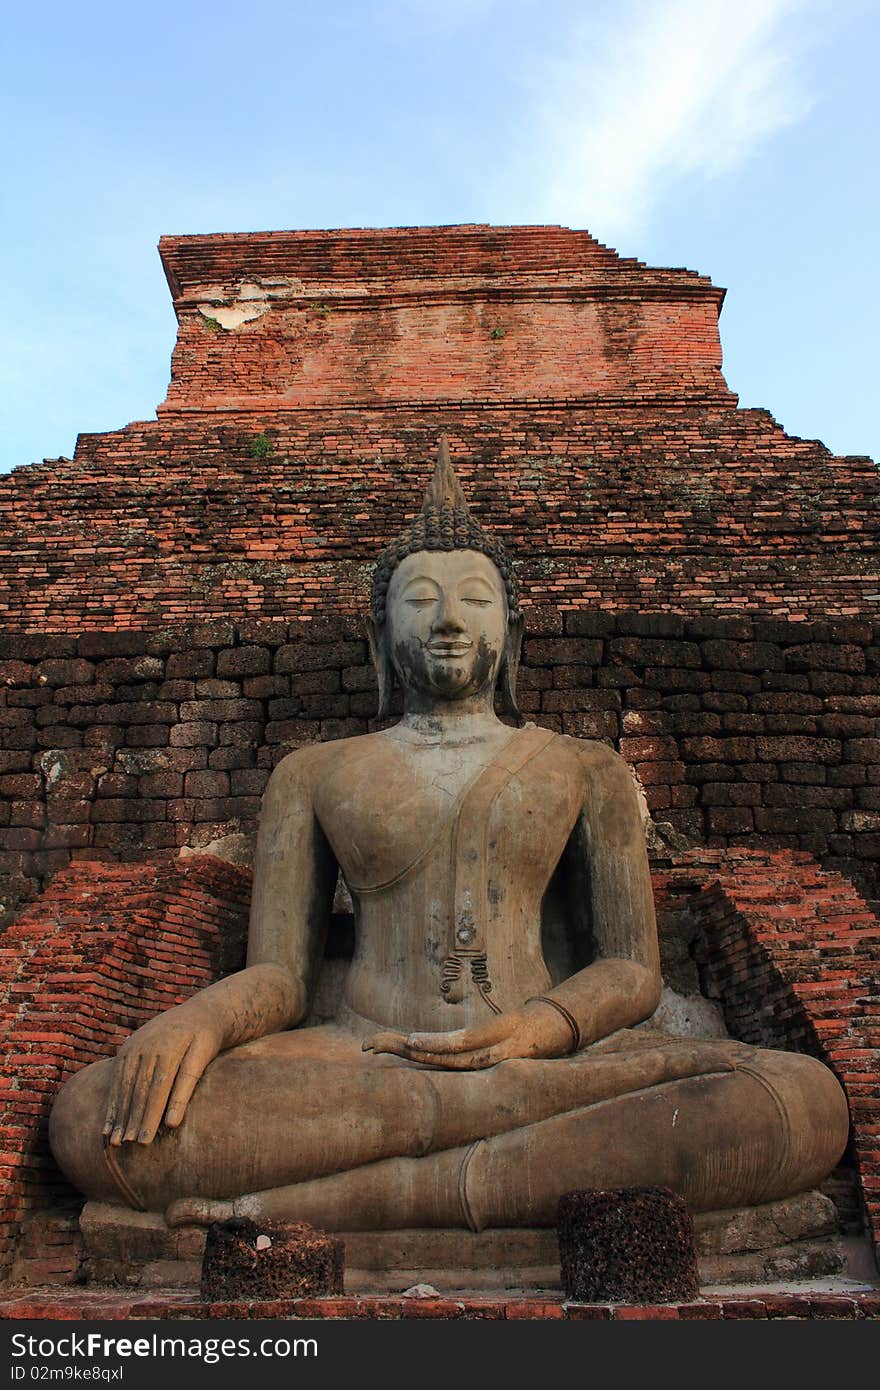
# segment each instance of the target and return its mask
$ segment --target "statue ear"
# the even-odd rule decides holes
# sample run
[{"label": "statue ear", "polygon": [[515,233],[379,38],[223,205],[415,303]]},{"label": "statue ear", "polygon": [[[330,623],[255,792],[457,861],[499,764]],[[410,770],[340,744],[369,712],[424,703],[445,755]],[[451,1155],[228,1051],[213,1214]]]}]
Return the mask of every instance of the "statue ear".
[{"label": "statue ear", "polygon": [[393,686],[393,670],[384,639],[385,624],[378,621],[371,616],[367,620],[367,629],[370,654],[377,674],[379,699],[376,720],[383,720],[389,716],[391,697]]},{"label": "statue ear", "polygon": [[525,721],[518,707],[516,686],[521,657],[524,623],[522,613],[508,619],[507,637],[499,677],[499,684],[505,711],[513,715],[519,725],[523,725]]}]

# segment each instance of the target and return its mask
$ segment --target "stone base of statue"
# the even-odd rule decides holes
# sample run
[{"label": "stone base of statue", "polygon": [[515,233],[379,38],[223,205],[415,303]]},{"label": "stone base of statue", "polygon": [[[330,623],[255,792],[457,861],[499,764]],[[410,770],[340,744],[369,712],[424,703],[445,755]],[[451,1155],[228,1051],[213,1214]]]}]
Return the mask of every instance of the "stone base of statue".
[{"label": "stone base of statue", "polygon": [[[399,1292],[421,1281],[442,1290],[560,1289],[558,1237],[555,1228],[490,1229],[476,1234],[463,1229],[447,1229],[338,1233],[345,1246],[345,1292]],[[731,1285],[824,1277],[840,1274],[844,1265],[836,1211],[832,1202],[817,1190],[761,1206],[693,1215],[700,1286]],[[89,1282],[139,1287],[198,1286],[206,1237],[204,1227],[168,1228],[162,1216],[99,1202],[88,1202],[80,1219],[84,1250],[84,1272]]]}]

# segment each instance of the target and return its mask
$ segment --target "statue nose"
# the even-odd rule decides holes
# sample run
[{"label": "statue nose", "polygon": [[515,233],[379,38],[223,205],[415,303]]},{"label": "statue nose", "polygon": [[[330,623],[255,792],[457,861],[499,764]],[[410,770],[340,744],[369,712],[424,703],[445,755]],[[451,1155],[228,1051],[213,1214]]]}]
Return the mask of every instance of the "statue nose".
[{"label": "statue nose", "polygon": [[462,632],[465,626],[462,617],[460,607],[453,597],[445,596],[435,621],[434,627],[437,632]]}]

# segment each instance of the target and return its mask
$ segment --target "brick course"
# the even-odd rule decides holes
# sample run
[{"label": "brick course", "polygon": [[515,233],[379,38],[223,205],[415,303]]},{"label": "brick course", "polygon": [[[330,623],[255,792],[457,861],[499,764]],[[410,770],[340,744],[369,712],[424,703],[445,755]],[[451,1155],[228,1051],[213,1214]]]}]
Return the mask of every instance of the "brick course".
[{"label": "brick course", "polygon": [[388,1295],[376,1295],[218,1304],[202,1304],[198,1293],[177,1289],[157,1289],[145,1292],[44,1288],[11,1293],[0,1300],[0,1320],[175,1320],[233,1318],[308,1320],[432,1318],[474,1320],[689,1320],[875,1320],[880,1318],[880,1299],[868,1294],[811,1296],[803,1293],[768,1294],[758,1298],[713,1295],[690,1303],[647,1306],[566,1303],[560,1296],[542,1299],[487,1295],[453,1295],[425,1300]]}]

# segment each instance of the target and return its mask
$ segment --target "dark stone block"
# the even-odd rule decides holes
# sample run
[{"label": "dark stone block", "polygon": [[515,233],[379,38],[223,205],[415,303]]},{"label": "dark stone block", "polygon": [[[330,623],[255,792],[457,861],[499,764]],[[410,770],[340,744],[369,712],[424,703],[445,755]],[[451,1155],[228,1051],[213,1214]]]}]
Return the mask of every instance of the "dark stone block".
[{"label": "dark stone block", "polygon": [[754,631],[753,623],[747,618],[720,617],[704,614],[687,621],[685,625],[685,635],[688,639],[695,640],[717,639],[727,641],[750,641]]},{"label": "dark stone block", "polygon": [[585,1303],[653,1304],[691,1300],[698,1295],[697,1261],[692,1223],[683,1198],[663,1187],[632,1187],[620,1189],[574,1191],[561,1195],[558,1208],[558,1232],[562,1282],[568,1299]]},{"label": "dark stone block", "polygon": [[539,639],[526,639],[524,646],[524,658],[528,665],[539,666],[572,665],[596,665],[602,661],[602,641],[583,638],[565,638],[554,637]]},{"label": "dark stone block", "polygon": [[268,648],[254,645],[249,645],[220,651],[217,658],[217,673],[219,677],[242,676],[254,676],[268,674],[271,663],[271,657]]},{"label": "dark stone block", "polygon": [[194,651],[172,652],[168,657],[166,671],[168,678],[205,678],[213,675],[215,667],[215,655],[209,648]]},{"label": "dark stone block", "polygon": [[761,681],[758,676],[742,671],[719,671],[713,673],[711,683],[712,688],[717,691],[750,694],[755,694],[761,690]]},{"label": "dark stone block", "polygon": [[303,1223],[266,1223],[259,1225],[246,1218],[234,1218],[208,1227],[202,1267],[200,1291],[202,1300],[208,1302],[256,1301],[337,1295],[343,1293],[344,1242]]},{"label": "dark stone block", "polygon": [[647,667],[644,672],[644,682],[650,686],[664,692],[691,691],[707,691],[712,686],[712,678],[708,672],[694,669],[676,669],[670,666],[665,668],[661,667]]},{"label": "dark stone block", "polygon": [[146,650],[152,654],[161,654],[186,651],[195,648],[219,648],[232,646],[235,638],[233,624],[220,620],[210,622],[190,623],[170,626],[162,631],[150,634],[146,642]]},{"label": "dark stone block", "polygon": [[783,660],[781,650],[773,644],[756,642],[736,642],[728,640],[717,639],[703,641],[702,650],[706,663],[709,667],[746,672],[760,672],[770,670],[783,670]]},{"label": "dark stone block", "polygon": [[104,657],[123,657],[138,656],[144,653],[148,637],[142,632],[123,630],[98,632],[86,632],[79,637],[77,645],[78,655],[83,658]]},{"label": "dark stone block", "polygon": [[524,609],[525,627],[530,636],[548,636],[561,635],[563,631],[563,614],[555,607],[551,605],[532,605]]},{"label": "dark stone block", "polygon": [[830,635],[830,625],[825,621],[805,622],[794,622],[777,619],[755,620],[753,625],[755,639],[773,642],[794,644],[809,641],[827,642]]},{"label": "dark stone block", "polygon": [[617,631],[622,635],[629,636],[681,638],[684,633],[685,622],[682,616],[671,613],[641,613],[625,609],[617,614]]},{"label": "dark stone block", "polygon": [[212,750],[208,756],[208,766],[212,769],[228,771],[238,769],[248,769],[254,767],[256,756],[255,747],[251,745],[229,745]]},{"label": "dark stone block", "polygon": [[701,654],[699,646],[691,642],[642,637],[611,638],[608,644],[610,658],[613,663],[639,667],[643,666],[697,668],[701,667]]},{"label": "dark stone block", "polygon": [[0,661],[9,658],[24,661],[37,661],[49,658],[59,658],[73,656],[76,650],[76,640],[74,636],[66,637],[54,634],[5,632],[0,634]]},{"label": "dark stone block", "polygon": [[861,648],[854,645],[825,643],[814,642],[788,648],[785,654],[786,668],[793,671],[805,671],[812,672],[819,670],[860,673],[865,671],[865,655]]},{"label": "dark stone block", "polygon": [[242,696],[241,682],[215,677],[195,681],[195,700],[236,700]]},{"label": "dark stone block", "polygon": [[[564,616],[565,635],[573,637],[603,637],[615,631],[615,619],[612,613],[602,610],[590,611],[567,611]],[[532,632],[527,620],[528,631]]]},{"label": "dark stone block", "polygon": [[314,670],[337,669],[361,663],[366,660],[366,644],[358,641],[327,643],[315,641],[301,641],[278,648],[275,659],[275,670],[277,674],[298,673]]}]

